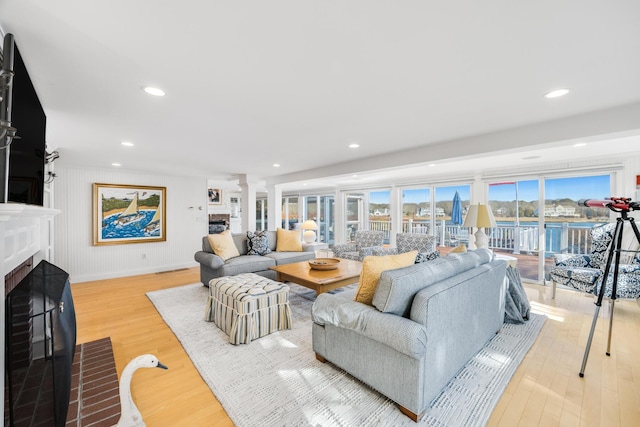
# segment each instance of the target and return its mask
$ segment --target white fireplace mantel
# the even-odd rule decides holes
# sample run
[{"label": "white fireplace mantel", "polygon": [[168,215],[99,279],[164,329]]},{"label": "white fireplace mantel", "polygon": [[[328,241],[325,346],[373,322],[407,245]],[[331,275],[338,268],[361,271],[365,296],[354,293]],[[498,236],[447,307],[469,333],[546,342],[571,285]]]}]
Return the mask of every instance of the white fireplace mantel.
[{"label": "white fireplace mantel", "polygon": [[38,206],[9,203],[0,203],[0,235],[3,239],[0,243],[0,275],[3,279],[5,275],[30,257],[35,256],[40,259],[50,259],[52,247],[52,240],[51,236],[52,228],[50,222],[59,211],[54,209],[45,208]]},{"label": "white fireplace mantel", "polygon": [[[0,279],[3,283],[6,275],[32,256],[35,265],[42,260],[52,261],[53,253],[53,217],[61,211],[37,206],[12,203],[0,203]],[[0,330],[0,341],[2,348],[0,352],[0,364],[4,367],[4,345],[5,341],[4,334],[4,326]],[[5,298],[3,289],[2,296],[2,302],[0,306],[0,318],[5,319]],[[4,399],[4,374],[0,380],[0,393]],[[2,417],[4,418],[4,406]]]}]

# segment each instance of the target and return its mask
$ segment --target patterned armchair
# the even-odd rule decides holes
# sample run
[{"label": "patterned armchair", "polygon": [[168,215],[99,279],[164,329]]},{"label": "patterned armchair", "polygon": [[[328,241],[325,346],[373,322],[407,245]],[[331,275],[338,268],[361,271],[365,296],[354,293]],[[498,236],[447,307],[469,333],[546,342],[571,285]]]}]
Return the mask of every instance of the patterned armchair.
[{"label": "patterned armchair", "polygon": [[382,248],[384,237],[384,231],[357,230],[355,234],[353,243],[340,244],[335,245],[331,248],[335,257],[354,260],[358,261],[362,261],[366,255],[371,255],[370,250],[374,247]]},{"label": "patterned armchair", "polygon": [[[588,293],[598,294],[601,286],[608,255],[608,248],[611,242],[616,225],[615,223],[609,223],[604,225],[593,227],[591,231],[592,249],[590,254],[555,254],[555,264],[550,273],[553,288],[551,297],[555,299],[556,287],[557,283],[575,288]],[[619,270],[617,292],[617,298],[640,298],[640,256],[637,252],[629,264],[619,264]],[[610,297],[613,281],[614,264],[612,263],[610,272],[606,282],[605,296]]]},{"label": "patterned armchair", "polygon": [[436,247],[436,238],[433,236],[424,234],[402,233],[398,233],[396,236],[396,248],[384,248],[378,247],[370,248],[371,253],[367,253],[367,255],[374,255],[378,256],[404,253],[416,250],[418,251],[418,255],[416,258],[416,263],[432,260],[438,258],[440,254]]}]

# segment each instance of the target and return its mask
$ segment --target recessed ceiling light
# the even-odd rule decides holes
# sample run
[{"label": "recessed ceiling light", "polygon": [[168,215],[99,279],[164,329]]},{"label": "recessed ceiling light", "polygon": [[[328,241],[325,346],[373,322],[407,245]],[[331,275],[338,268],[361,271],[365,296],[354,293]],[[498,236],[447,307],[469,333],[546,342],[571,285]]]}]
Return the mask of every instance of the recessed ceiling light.
[{"label": "recessed ceiling light", "polygon": [[524,160],[529,160],[538,159],[542,157],[538,155],[532,155],[534,156],[529,156],[521,158]]},{"label": "recessed ceiling light", "polygon": [[359,176],[357,174],[353,174],[352,177],[352,178],[356,178]]},{"label": "recessed ceiling light", "polygon": [[160,97],[165,96],[165,92],[162,90],[158,88],[152,87],[146,86],[148,87],[144,87],[143,89],[146,93],[151,95]]},{"label": "recessed ceiling light", "polygon": [[428,164],[429,167],[433,167],[437,165],[434,163],[431,164]]},{"label": "recessed ceiling light", "polygon": [[132,147],[135,145],[132,142],[124,141],[120,143],[122,144],[120,145],[128,147]]},{"label": "recessed ceiling light", "polygon": [[583,147],[587,145],[587,143],[581,142],[582,143],[577,143],[572,146],[574,147]]},{"label": "recessed ceiling light", "polygon": [[112,166],[116,167],[120,167],[122,165],[119,163],[112,163]]},{"label": "recessed ceiling light", "polygon": [[569,90],[567,89],[560,89],[549,92],[544,96],[547,98],[554,98],[563,96],[569,93]]},{"label": "recessed ceiling light", "polygon": [[352,143],[347,147],[352,148],[356,148],[360,147],[360,145],[356,143]]},{"label": "recessed ceiling light", "polygon": [[278,167],[282,166],[280,164],[276,163],[274,163],[273,166],[274,167],[278,168]]}]

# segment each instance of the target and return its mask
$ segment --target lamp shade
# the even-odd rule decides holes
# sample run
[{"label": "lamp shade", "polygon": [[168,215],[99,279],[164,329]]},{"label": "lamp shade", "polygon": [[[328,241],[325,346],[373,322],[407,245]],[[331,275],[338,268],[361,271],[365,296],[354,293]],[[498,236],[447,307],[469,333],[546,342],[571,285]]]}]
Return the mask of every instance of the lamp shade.
[{"label": "lamp shade", "polygon": [[316,230],[319,228],[318,227],[315,221],[311,220],[307,220],[303,222],[300,228],[306,230]]},{"label": "lamp shade", "polygon": [[491,228],[497,226],[495,219],[489,206],[481,204],[471,205],[464,220],[463,227]]}]

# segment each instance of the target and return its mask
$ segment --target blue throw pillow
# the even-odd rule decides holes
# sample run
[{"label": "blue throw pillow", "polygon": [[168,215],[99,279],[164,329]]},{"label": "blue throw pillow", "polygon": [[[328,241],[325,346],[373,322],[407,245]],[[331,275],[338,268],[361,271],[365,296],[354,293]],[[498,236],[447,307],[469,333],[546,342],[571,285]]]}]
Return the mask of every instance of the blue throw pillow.
[{"label": "blue throw pillow", "polygon": [[247,231],[247,236],[248,239],[247,244],[248,250],[247,255],[264,255],[272,252],[269,246],[267,229],[262,231],[256,232]]}]

